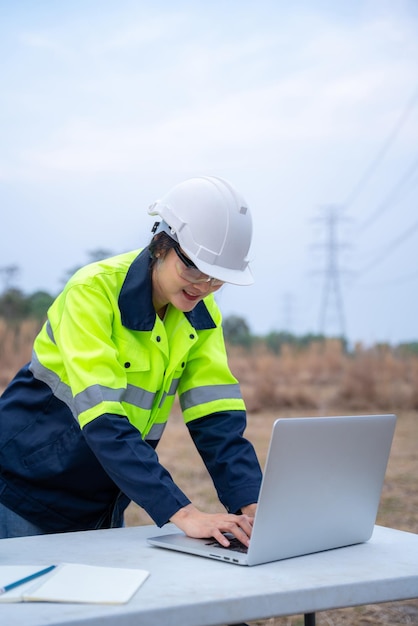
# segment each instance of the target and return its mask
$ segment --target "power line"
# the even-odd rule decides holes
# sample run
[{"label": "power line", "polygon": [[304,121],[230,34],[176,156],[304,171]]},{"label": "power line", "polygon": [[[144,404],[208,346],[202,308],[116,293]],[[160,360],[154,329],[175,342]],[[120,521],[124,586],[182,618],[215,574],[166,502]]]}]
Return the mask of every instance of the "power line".
[{"label": "power line", "polygon": [[399,276],[392,279],[377,283],[369,283],[358,286],[363,289],[370,289],[377,288],[379,289],[386,286],[390,285],[394,285],[399,286],[399,285],[418,280],[418,271],[417,271],[410,274],[406,275]]},{"label": "power line", "polygon": [[361,272],[361,276],[362,276],[373,268],[379,263],[383,260],[387,259],[390,254],[402,243],[408,239],[418,228],[418,220],[415,223],[400,235],[393,240],[392,241],[387,248],[371,261]]},{"label": "power line", "polygon": [[418,100],[418,87],[404,108],[394,127],[390,133],[376,156],[367,168],[357,184],[348,196],[345,202],[344,206],[347,207],[351,205],[361,192],[379,165],[386,155],[403,126],[407,120],[410,114]]},{"label": "power line", "polygon": [[418,157],[417,157],[410,168],[406,172],[398,181],[394,188],[391,191],[372,213],[360,226],[360,232],[362,232],[372,224],[391,206],[393,206],[396,199],[404,186],[418,169]]}]

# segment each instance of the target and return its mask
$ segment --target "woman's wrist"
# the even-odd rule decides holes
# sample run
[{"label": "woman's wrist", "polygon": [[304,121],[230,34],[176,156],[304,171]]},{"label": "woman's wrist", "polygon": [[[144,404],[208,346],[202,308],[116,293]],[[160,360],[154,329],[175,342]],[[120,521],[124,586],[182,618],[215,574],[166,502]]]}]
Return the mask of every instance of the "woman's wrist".
[{"label": "woman's wrist", "polygon": [[191,504],[191,503],[181,508],[172,515],[169,521],[176,524],[180,523],[185,520],[198,510],[193,506],[195,505]]},{"label": "woman's wrist", "polygon": [[242,507],[241,510],[242,513],[250,517],[255,517],[256,510],[257,506],[257,503],[253,503]]}]

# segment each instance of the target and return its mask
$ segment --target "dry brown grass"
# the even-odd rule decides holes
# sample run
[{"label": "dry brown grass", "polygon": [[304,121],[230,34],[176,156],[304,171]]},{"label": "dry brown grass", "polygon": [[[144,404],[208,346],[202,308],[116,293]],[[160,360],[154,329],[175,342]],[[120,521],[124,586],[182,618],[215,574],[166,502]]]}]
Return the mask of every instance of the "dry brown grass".
[{"label": "dry brown grass", "polygon": [[235,347],[229,349],[231,368],[239,380],[250,412],[255,413],[271,408],[292,408],[313,410],[325,414],[344,408],[351,411],[377,410],[392,411],[397,410],[418,409],[418,357],[413,355],[402,355],[387,347],[365,348],[358,344],[352,354],[346,355],[339,340],[329,340],[323,343],[314,343],[303,350],[285,345],[278,358],[262,345],[250,353]]},{"label": "dry brown grass", "polygon": [[33,340],[40,327],[40,322],[33,320],[27,320],[14,324],[6,321],[0,317],[0,390],[5,387],[11,378],[22,365],[29,361],[31,357]]},{"label": "dry brown grass", "polygon": [[[279,416],[318,415],[393,412],[399,416],[381,500],[377,522],[382,525],[418,533],[418,356],[402,356],[387,348],[364,349],[360,344],[349,357],[344,353],[339,342],[329,341],[324,344],[314,344],[304,350],[285,347],[278,358],[260,346],[251,353],[238,348],[229,349],[231,368],[240,381],[249,414],[247,435],[254,444],[262,464],[264,464],[272,423]],[[165,434],[158,450],[161,462],[168,468],[179,485],[199,508],[213,511],[222,510],[209,477],[189,437],[176,404]],[[418,600],[322,612],[317,615],[317,626],[356,626],[418,624]],[[33,339],[38,329],[38,322],[26,321],[18,325],[7,325],[0,318],[0,390],[4,387],[20,366],[30,359]],[[251,622],[252,626],[298,626],[304,624],[301,615]],[[126,519],[128,525],[140,525],[153,522],[138,506],[132,504],[128,509]]]}]

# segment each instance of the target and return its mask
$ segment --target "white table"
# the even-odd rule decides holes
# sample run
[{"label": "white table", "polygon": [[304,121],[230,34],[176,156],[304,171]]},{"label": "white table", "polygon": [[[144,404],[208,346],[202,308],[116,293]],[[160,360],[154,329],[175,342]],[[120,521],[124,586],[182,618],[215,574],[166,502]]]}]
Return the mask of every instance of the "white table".
[{"label": "white table", "polygon": [[167,527],[160,532],[154,525],[119,529],[60,534],[0,540],[0,564],[49,564],[61,562],[73,562],[145,569],[150,571],[150,576],[128,604],[116,606],[37,603],[0,604],[0,623],[9,626],[147,626],[202,626],[230,624],[276,616],[295,614],[314,615],[316,611],[418,597],[418,535],[376,526],[371,540],[367,543],[253,567],[243,567],[147,546],[146,537],[167,531]]}]

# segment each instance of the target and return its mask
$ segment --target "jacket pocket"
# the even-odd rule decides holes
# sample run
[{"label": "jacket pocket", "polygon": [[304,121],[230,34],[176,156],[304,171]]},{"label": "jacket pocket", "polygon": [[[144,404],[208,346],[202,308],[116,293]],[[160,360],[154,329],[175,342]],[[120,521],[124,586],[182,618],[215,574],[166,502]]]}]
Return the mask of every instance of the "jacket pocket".
[{"label": "jacket pocket", "polygon": [[120,363],[124,368],[127,373],[132,372],[145,372],[150,370],[150,351],[140,344],[133,345],[119,339],[118,346],[118,359]]},{"label": "jacket pocket", "polygon": [[65,431],[53,440],[46,443],[22,458],[23,467],[33,472],[39,477],[60,473],[68,468],[69,463],[87,447],[84,438],[78,425],[75,421],[71,426],[67,427]]}]

